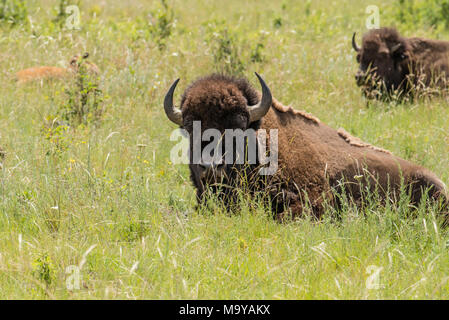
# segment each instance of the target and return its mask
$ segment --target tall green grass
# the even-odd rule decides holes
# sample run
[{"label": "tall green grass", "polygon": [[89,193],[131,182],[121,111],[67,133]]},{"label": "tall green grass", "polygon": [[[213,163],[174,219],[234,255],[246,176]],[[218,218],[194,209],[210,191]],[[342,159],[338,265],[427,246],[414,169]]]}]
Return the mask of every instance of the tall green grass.
[{"label": "tall green grass", "polygon": [[[440,228],[434,208],[422,206],[413,211],[404,200],[396,207],[373,204],[360,211],[348,205],[337,219],[332,211],[320,223],[307,218],[282,224],[272,220],[262,206],[243,200],[240,214],[229,215],[223,209],[195,212],[195,191],[190,182],[187,167],[170,163],[170,134],[175,127],[165,117],[161,104],[166,90],[174,79],[181,77],[176,100],[191,80],[224,67],[219,58],[211,21],[225,21],[218,31],[228,28],[233,36],[231,45],[241,51],[241,72],[257,85],[252,72],[261,72],[277,99],[298,109],[304,109],[335,128],[341,127],[364,140],[431,169],[445,182],[449,182],[449,125],[447,119],[447,102],[443,99],[402,104],[374,102],[367,105],[355,83],[354,74],[357,68],[350,41],[353,32],[364,33],[366,1],[285,1],[278,3],[271,1],[166,1],[167,9],[159,2],[130,1],[80,2],[80,30],[64,30],[55,22],[59,1],[41,0],[27,3],[28,23],[0,26],[0,144],[7,153],[0,175],[0,298],[9,299],[113,299],[118,298],[191,299],[379,299],[448,298],[448,232]],[[65,65],[70,57],[86,51],[102,71],[99,87],[104,94],[104,112],[98,125],[72,126],[49,137],[46,123],[67,101],[68,82],[50,81],[19,86],[12,80],[15,71],[37,65]],[[411,26],[400,24],[388,10],[390,2],[380,0],[381,25],[395,23],[405,35],[420,35],[449,39],[448,32],[429,29],[414,30]],[[81,279],[79,289],[68,286],[74,278],[73,267],[79,267]],[[376,289],[368,289],[367,280],[381,267]]]}]

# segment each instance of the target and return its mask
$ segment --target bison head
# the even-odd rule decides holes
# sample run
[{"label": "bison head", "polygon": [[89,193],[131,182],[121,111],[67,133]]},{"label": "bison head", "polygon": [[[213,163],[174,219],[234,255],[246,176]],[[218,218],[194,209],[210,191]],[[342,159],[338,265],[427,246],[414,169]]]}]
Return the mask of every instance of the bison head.
[{"label": "bison head", "polygon": [[352,45],[357,54],[356,58],[359,65],[359,69],[355,76],[357,85],[360,86],[367,97],[376,97],[373,93],[388,94],[398,90],[402,90],[407,76],[409,72],[410,54],[405,39],[399,36],[395,29],[385,28],[372,30],[365,34],[363,38],[362,46],[360,49],[356,43],[354,32],[352,39]]},{"label": "bison head", "polygon": [[[257,130],[260,125],[260,121],[268,111],[272,103],[272,95],[264,80],[256,73],[258,79],[262,88],[262,96],[259,100],[259,95],[245,79],[236,79],[222,75],[213,75],[197,80],[187,88],[181,99],[180,108],[175,107],[173,101],[173,95],[179,79],[172,84],[164,99],[164,109],[167,116],[171,121],[187,131],[190,141],[190,163],[191,177],[201,195],[205,184],[210,184],[211,179],[231,175],[230,171],[235,167],[237,152],[233,153],[231,161],[222,152],[218,158],[212,156],[206,161],[203,156],[205,151],[212,139],[212,135],[208,135],[208,130],[211,129],[218,134],[221,146],[228,146],[228,142],[234,148],[236,142],[228,137],[229,130],[238,131],[244,134],[250,129]],[[201,153],[200,158],[195,160],[195,152]],[[225,153],[230,150],[224,148]],[[200,137],[197,136],[200,131]]]}]

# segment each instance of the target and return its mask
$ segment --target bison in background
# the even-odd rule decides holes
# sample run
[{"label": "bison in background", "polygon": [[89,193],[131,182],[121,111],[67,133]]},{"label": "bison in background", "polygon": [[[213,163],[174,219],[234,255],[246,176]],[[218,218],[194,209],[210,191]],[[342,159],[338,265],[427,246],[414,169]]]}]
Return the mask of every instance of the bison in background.
[{"label": "bison in background", "polygon": [[448,88],[449,66],[449,42],[419,38],[403,38],[393,27],[369,30],[363,37],[361,48],[356,43],[354,32],[352,39],[352,45],[357,54],[357,61],[359,65],[359,69],[355,76],[357,84],[368,99],[379,99],[396,97],[400,99],[427,96],[444,91]]},{"label": "bison in background", "polygon": [[[405,186],[410,195],[412,204],[418,204],[425,193],[428,198],[446,203],[447,195],[444,183],[428,170],[393,155],[388,151],[375,147],[352,136],[343,129],[335,130],[307,113],[284,106],[273,98],[268,87],[261,77],[256,74],[262,87],[262,93],[257,92],[245,79],[240,79],[214,74],[195,81],[187,88],[182,96],[179,109],[173,102],[173,95],[179,79],[174,82],[165,96],[164,105],[165,113],[170,120],[188,132],[190,141],[190,160],[189,165],[192,181],[197,190],[197,199],[201,205],[209,189],[228,206],[234,202],[235,191],[246,186],[253,195],[260,191],[270,196],[273,213],[280,219],[290,211],[293,217],[302,216],[305,208],[310,209],[313,216],[321,217],[327,204],[338,208],[341,203],[335,194],[346,194],[358,205],[363,205],[365,190],[376,191],[383,200],[395,201],[399,198],[401,187]],[[276,172],[269,176],[259,175],[260,162],[248,164],[205,162],[194,163],[192,152],[196,142],[203,151],[205,141],[193,140],[194,125],[200,121],[202,133],[211,128],[219,130],[224,138],[226,129],[240,129],[244,132],[249,129],[270,131],[277,128],[278,140],[278,166]]]},{"label": "bison in background", "polygon": [[100,72],[98,67],[93,63],[86,60],[90,54],[86,52],[80,59],[80,55],[76,55],[71,58],[69,62],[69,67],[65,68],[56,67],[50,66],[44,66],[28,68],[20,71],[15,74],[15,78],[19,84],[27,83],[33,81],[37,81],[55,79],[63,79],[75,74],[79,72],[79,69],[81,65],[85,66],[88,73],[94,75],[99,75]]}]

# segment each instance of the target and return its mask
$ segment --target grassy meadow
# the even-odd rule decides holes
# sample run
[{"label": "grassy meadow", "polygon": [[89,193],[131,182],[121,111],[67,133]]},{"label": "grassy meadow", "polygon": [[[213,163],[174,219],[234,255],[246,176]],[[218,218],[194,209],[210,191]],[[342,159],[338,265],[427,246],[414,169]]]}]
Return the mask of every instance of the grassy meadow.
[{"label": "grassy meadow", "polygon": [[[449,40],[449,29],[398,19],[399,1],[376,0],[314,1],[239,1],[235,0],[155,1],[136,0],[72,1],[80,10],[79,30],[70,30],[64,23],[72,18],[60,12],[60,0],[26,0],[26,18],[0,21],[0,146],[7,152],[0,174],[0,299],[444,299],[449,298],[449,234],[440,225],[433,209],[422,205],[416,212],[403,201],[397,206],[384,207],[374,204],[363,212],[349,207],[341,213],[341,219],[325,218],[319,222],[304,219],[282,224],[271,219],[262,207],[242,202],[240,214],[231,216],[219,208],[205,212],[195,212],[195,193],[190,180],[187,165],[175,165],[170,162],[170,150],[176,144],[169,137],[175,126],[165,117],[162,100],[172,81],[181,78],[175,97],[177,103],[185,87],[198,77],[217,71],[244,75],[258,88],[255,70],[262,75],[278,100],[297,109],[305,110],[336,129],[341,127],[364,140],[430,169],[449,184],[449,128],[447,99],[438,98],[405,104],[365,101],[353,78],[358,66],[351,45],[352,32],[358,31],[358,43],[366,29],[367,5],[379,6],[381,26],[395,26],[406,36],[416,35]],[[13,80],[15,72],[35,65],[66,66],[71,56],[88,51],[101,71],[98,86],[102,113],[98,120],[88,116],[84,123],[69,126],[59,125],[77,85],[69,81],[41,81],[20,85]]]}]

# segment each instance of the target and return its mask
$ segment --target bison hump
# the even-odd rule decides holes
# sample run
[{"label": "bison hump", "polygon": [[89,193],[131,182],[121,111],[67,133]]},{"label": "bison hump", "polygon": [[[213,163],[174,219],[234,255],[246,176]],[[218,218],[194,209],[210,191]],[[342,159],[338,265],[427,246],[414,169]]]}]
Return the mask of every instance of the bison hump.
[{"label": "bison hump", "polygon": [[320,120],[316,117],[304,111],[300,110],[293,109],[293,108],[289,106],[285,106],[281,103],[275,99],[273,98],[272,106],[278,111],[284,113],[289,113],[295,115],[300,116],[315,123],[315,124],[319,124]]},{"label": "bison hump", "polygon": [[339,128],[337,131],[338,135],[343,138],[346,142],[352,146],[359,147],[363,148],[364,147],[372,149],[376,151],[382,152],[384,153],[391,154],[391,152],[387,150],[374,146],[368,143],[364,142],[359,138],[355,137],[350,134],[345,130],[343,128]]}]

